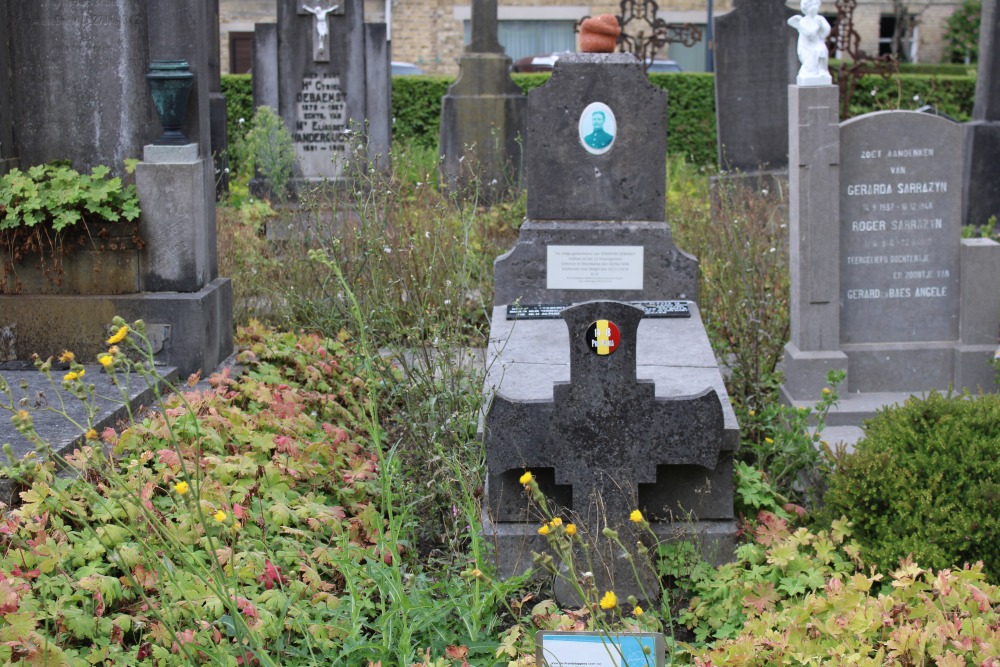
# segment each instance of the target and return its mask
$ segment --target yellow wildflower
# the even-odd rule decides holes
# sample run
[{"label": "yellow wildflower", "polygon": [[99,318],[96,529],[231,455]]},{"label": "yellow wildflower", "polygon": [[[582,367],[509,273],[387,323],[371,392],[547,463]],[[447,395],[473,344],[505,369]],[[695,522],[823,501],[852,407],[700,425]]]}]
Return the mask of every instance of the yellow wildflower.
[{"label": "yellow wildflower", "polygon": [[572,537],[573,536],[575,535],[577,531],[577,527],[572,523],[571,523],[566,526],[566,534]]},{"label": "yellow wildflower", "polygon": [[108,368],[113,364],[114,360],[112,355],[106,353],[98,356],[97,360],[103,367]]},{"label": "yellow wildflower", "polygon": [[75,360],[75,354],[69,350],[65,350],[59,357],[59,362],[67,363],[71,362]]},{"label": "yellow wildflower", "polygon": [[636,509],[630,513],[630,521],[637,523],[640,523],[644,521],[644,517],[640,510]]},{"label": "yellow wildflower", "polygon": [[617,605],[617,599],[615,593],[612,591],[607,591],[601,599],[599,605],[602,609],[609,610],[615,608]]},{"label": "yellow wildflower", "polygon": [[81,378],[85,375],[86,369],[82,368],[78,371],[78,377]]},{"label": "yellow wildflower", "polygon": [[225,521],[227,517],[226,513],[222,510],[220,510],[214,514],[213,517],[217,522],[221,523]]},{"label": "yellow wildflower", "polygon": [[519,479],[519,483],[526,486],[526,485],[530,484],[533,479],[533,475],[530,471],[526,471]]},{"label": "yellow wildflower", "polygon": [[120,350],[118,346],[114,345],[109,348],[108,353],[112,355],[116,355],[119,354]]},{"label": "yellow wildflower", "polygon": [[756,413],[755,414],[755,410],[751,409],[749,412],[749,416],[752,417],[754,417]]},{"label": "yellow wildflower", "polygon": [[538,534],[542,535],[544,536],[549,534],[550,530],[549,526],[547,525],[542,525],[538,530]]},{"label": "yellow wildflower", "polygon": [[18,411],[18,416],[23,420],[24,420],[28,419],[30,415],[28,411],[22,409]]},{"label": "yellow wildflower", "polygon": [[768,444],[774,444],[774,440],[771,438],[766,436],[765,441]]},{"label": "yellow wildflower", "polygon": [[550,525],[554,527],[560,526],[563,523],[561,518],[559,517],[555,517],[550,521]]},{"label": "yellow wildflower", "polygon": [[63,380],[65,382],[73,382],[79,378],[79,374],[76,372],[70,372],[65,374]]},{"label": "yellow wildflower", "polygon": [[638,617],[643,615],[644,614],[644,610],[639,606],[637,604],[634,608],[633,612],[634,616]]},{"label": "yellow wildflower", "polygon": [[98,438],[98,434],[95,429],[91,428],[92,429],[87,430],[84,437],[88,440],[95,440]]},{"label": "yellow wildflower", "polygon": [[107,345],[113,345],[118,343],[122,341],[126,336],[128,332],[128,325],[122,325],[107,341]]},{"label": "yellow wildflower", "polygon": [[822,394],[825,396],[830,394],[831,392],[831,390],[829,388],[825,387],[822,390]]},{"label": "yellow wildflower", "polygon": [[483,572],[479,569],[478,568],[474,568],[471,572],[472,576],[476,579],[481,580],[485,578],[485,576]]},{"label": "yellow wildflower", "polygon": [[174,491],[180,495],[185,495],[190,492],[190,487],[187,481],[181,481],[174,485]]}]

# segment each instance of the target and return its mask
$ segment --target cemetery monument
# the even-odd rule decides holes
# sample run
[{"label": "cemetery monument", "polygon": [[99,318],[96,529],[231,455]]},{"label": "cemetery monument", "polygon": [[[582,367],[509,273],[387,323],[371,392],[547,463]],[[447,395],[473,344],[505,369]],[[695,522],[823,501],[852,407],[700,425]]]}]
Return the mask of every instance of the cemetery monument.
[{"label": "cemetery monument", "polygon": [[497,40],[497,0],[472,0],[472,39],[461,59],[459,77],[449,88],[442,101],[440,147],[441,184],[462,197],[469,197],[474,193],[482,200],[493,203],[508,192],[518,190],[521,184],[522,154],[525,132],[526,97],[509,76],[511,62]]},{"label": "cemetery monument", "polygon": [[718,154],[718,163],[724,170],[751,173],[766,171],[784,173],[788,166],[788,124],[787,87],[793,80],[799,65],[795,55],[795,36],[788,31],[785,23],[793,14],[783,0],[736,0],[732,11],[715,19],[715,87]]},{"label": "cemetery monument", "polygon": [[254,106],[269,105],[282,117],[292,136],[296,157],[293,186],[342,180],[360,142],[363,150],[357,155],[387,166],[391,139],[390,128],[391,102],[390,60],[385,23],[364,23],[362,0],[278,0],[277,24],[256,24],[255,32],[254,71]]},{"label": "cemetery monument", "polygon": [[1000,136],[1000,85],[993,83],[994,76],[1000,80],[1000,15],[997,9],[996,0],[983,0],[982,5],[977,86],[972,120],[967,124],[966,150],[968,156],[965,175],[966,191],[966,212],[965,223],[977,227],[988,224],[991,217],[1000,215]]},{"label": "cemetery monument", "polygon": [[[562,55],[549,82],[528,94],[527,213],[516,247],[496,260],[494,308],[485,383],[488,409],[481,426],[487,453],[487,481],[484,532],[496,542],[500,576],[519,574],[531,566],[531,552],[550,553],[520,479],[529,470],[564,522],[574,521],[592,548],[594,580],[599,589],[643,597],[627,560],[601,534],[605,526],[614,529],[629,550],[649,537],[628,515],[638,508],[661,540],[684,534],[695,538],[711,559],[726,560],[734,546],[732,458],[739,441],[739,429],[697,307],[697,261],[674,246],[665,212],[666,142],[666,94],[650,85],[639,61],[631,54],[584,53]],[[568,602],[575,597],[563,579],[556,579],[556,597]],[[635,553],[643,584],[650,584],[654,576],[645,560]]]},{"label": "cemetery monument", "polygon": [[[35,2],[0,2],[0,171],[23,170],[55,160],[67,160],[81,173],[102,165],[127,180],[125,160],[139,159],[134,176],[142,211],[137,231],[142,243],[120,251],[80,250],[65,259],[66,279],[60,283],[38,278],[34,259],[2,258],[15,275],[0,292],[0,330],[6,331],[6,358],[26,359],[35,352],[44,358],[70,348],[81,359],[92,359],[106,348],[107,328],[113,316],[145,321],[159,360],[185,373],[212,370],[232,352],[231,283],[217,275],[215,216],[215,178],[211,147],[210,114],[211,8],[200,0],[140,3],[117,0],[39,0]],[[188,104],[177,103],[176,145],[158,145],[162,125],[147,80],[165,79],[190,87]]]},{"label": "cemetery monument", "polygon": [[[791,339],[785,349],[783,401],[806,406],[820,398],[830,369],[847,373],[839,404],[828,414],[827,425],[859,425],[881,407],[932,390],[994,391],[995,385],[992,362],[1000,326],[1000,245],[987,239],[961,239],[964,148],[964,127],[936,115],[905,111],[881,111],[839,122],[838,88],[828,84],[823,70],[825,59],[814,48],[823,26],[802,30],[805,19],[798,26],[807,44],[801,49],[805,58],[799,84],[789,86],[791,166],[790,193]],[[816,7],[807,0],[802,6],[815,15]]]}]

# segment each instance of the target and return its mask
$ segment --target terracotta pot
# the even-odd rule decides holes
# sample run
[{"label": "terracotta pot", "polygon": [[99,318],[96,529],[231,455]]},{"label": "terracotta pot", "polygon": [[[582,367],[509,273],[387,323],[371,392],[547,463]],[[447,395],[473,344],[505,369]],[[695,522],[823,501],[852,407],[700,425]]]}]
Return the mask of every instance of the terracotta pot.
[{"label": "terracotta pot", "polygon": [[580,30],[580,48],[582,52],[593,53],[612,53],[615,49],[617,39],[621,32],[617,17],[609,14],[605,14],[586,19],[582,24]]}]

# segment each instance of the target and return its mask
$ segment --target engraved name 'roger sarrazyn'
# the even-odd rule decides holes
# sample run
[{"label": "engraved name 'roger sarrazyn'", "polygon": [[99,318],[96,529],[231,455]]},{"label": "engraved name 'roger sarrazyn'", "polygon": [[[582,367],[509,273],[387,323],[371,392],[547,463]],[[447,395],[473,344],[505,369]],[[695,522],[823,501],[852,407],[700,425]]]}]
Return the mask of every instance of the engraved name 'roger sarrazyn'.
[{"label": "engraved name 'roger sarrazyn'", "polygon": [[[947,339],[957,337],[961,193],[960,174],[953,166],[961,163],[960,126],[924,113],[884,112],[844,123],[842,134],[841,159],[841,301],[844,342],[874,342]],[[867,326],[877,319],[879,327]]]}]

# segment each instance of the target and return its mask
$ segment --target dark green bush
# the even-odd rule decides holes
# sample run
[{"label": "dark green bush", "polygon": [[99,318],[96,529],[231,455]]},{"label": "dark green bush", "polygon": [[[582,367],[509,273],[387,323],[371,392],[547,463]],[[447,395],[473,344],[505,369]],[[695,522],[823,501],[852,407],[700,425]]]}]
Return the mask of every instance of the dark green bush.
[{"label": "dark green bush", "polygon": [[[915,109],[929,103],[944,113],[964,122],[970,117],[975,94],[975,78],[965,66],[929,66],[903,66],[905,70],[934,73],[906,73],[886,79],[875,75],[862,77],[854,92],[850,106],[852,116],[883,109]],[[668,152],[694,164],[714,166],[716,158],[714,75],[701,73],[650,74],[650,82],[667,91],[669,97],[668,124]],[[438,76],[393,77],[392,85],[393,140],[428,148],[437,147],[440,123],[441,100],[454,78]],[[238,118],[250,119],[253,115],[250,75],[223,75],[223,90],[227,99],[229,139],[231,146],[237,136],[241,138],[249,128],[238,124]],[[526,92],[543,84],[550,74],[512,74],[513,80]]]},{"label": "dark green bush", "polygon": [[[254,115],[252,87],[252,78],[250,74],[222,75],[221,90],[226,99],[228,143],[232,144],[242,140],[250,129],[249,122]],[[245,123],[238,122],[242,118]]]},{"label": "dark green bush", "polygon": [[910,398],[904,406],[881,412],[868,424],[865,437],[830,478],[825,513],[833,519],[845,514],[853,523],[855,537],[862,546],[862,558],[889,570],[910,553],[922,567],[938,568],[959,567],[965,562],[984,561],[986,574],[995,582],[1000,580],[1000,463],[1000,395],[987,395],[973,399],[952,398],[933,393],[927,399]]}]

